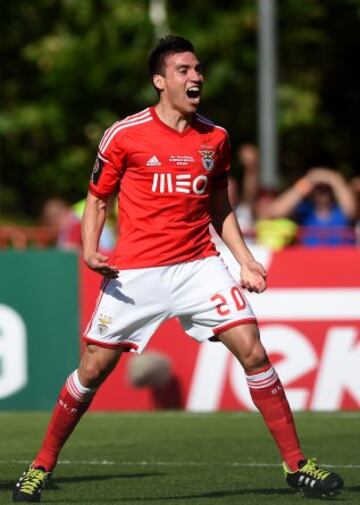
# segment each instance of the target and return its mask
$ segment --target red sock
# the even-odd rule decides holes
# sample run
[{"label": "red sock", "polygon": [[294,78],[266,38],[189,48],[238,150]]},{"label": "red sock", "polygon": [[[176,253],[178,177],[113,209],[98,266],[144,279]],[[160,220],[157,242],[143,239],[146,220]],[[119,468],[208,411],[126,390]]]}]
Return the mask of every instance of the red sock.
[{"label": "red sock", "polygon": [[291,410],[281,383],[274,368],[270,364],[262,369],[255,372],[247,372],[246,377],[252,399],[255,405],[260,411],[267,426],[274,438],[283,459],[291,471],[296,471],[298,468],[298,462],[305,459],[300,447]]},{"label": "red sock", "polygon": [[56,464],[60,452],[66,441],[81,418],[88,408],[95,393],[95,390],[82,386],[78,378],[77,370],[69,376],[60,393],[44,438],[42,446],[33,463],[34,466],[41,466],[47,471],[52,471]]}]

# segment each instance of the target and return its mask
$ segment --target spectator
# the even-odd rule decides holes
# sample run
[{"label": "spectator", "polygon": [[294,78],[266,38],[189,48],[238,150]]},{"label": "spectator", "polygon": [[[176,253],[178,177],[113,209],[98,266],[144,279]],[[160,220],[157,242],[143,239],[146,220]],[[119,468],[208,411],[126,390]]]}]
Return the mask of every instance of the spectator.
[{"label": "spectator", "polygon": [[[105,252],[109,252],[113,250],[115,243],[116,237],[115,237],[113,221],[117,218],[113,215],[117,213],[117,209],[115,209],[115,203],[113,198],[109,198],[107,202],[107,215],[106,222],[101,233],[99,245],[100,250]],[[86,198],[75,203],[71,208],[81,221],[83,214],[85,208]]]},{"label": "spectator", "polygon": [[293,186],[286,190],[269,205],[269,217],[274,218],[293,216],[300,226],[303,227],[299,237],[300,243],[310,246],[326,245],[331,246],[354,243],[354,231],[351,226],[356,214],[356,204],[353,192],[341,174],[327,168],[316,168],[312,169],[303,177],[296,182]]},{"label": "spectator", "polygon": [[228,190],[230,203],[233,205],[234,211],[247,243],[257,243],[265,246],[273,250],[278,250],[293,242],[297,231],[297,227],[295,223],[288,219],[270,219],[269,210],[273,201],[277,197],[277,193],[274,189],[260,187],[260,180],[259,157],[257,146],[250,144],[242,144],[238,150],[238,156],[243,172],[243,178],[240,183],[235,173],[230,173]]},{"label": "spectator", "polygon": [[230,172],[228,182],[228,189],[229,199],[242,231],[247,241],[251,243],[255,233],[254,204],[259,184],[259,173],[258,152],[257,147],[252,144],[244,144],[239,147],[237,154],[242,168],[242,178],[234,171]]},{"label": "spectator", "polygon": [[60,198],[51,198],[45,202],[42,210],[41,217],[43,224],[55,230],[57,236],[56,243],[57,247],[64,249],[78,249],[82,247],[81,225],[81,221],[71,208],[66,201]]},{"label": "spectator", "polygon": [[[81,223],[82,215],[85,204],[85,200],[79,202],[71,206],[64,200],[60,198],[51,198],[45,202],[42,210],[41,217],[42,223],[55,231],[56,235],[56,246],[61,249],[78,249],[82,248],[82,242]],[[103,229],[100,239],[99,247],[103,251],[111,251],[115,242],[115,237],[111,225],[106,224]]]},{"label": "spectator", "polygon": [[354,192],[356,201],[356,206],[355,227],[355,234],[356,244],[360,246],[360,175],[353,177],[350,182],[350,186]]},{"label": "spectator", "polygon": [[297,225],[293,220],[283,217],[273,217],[271,214],[271,208],[278,195],[276,191],[271,189],[260,189],[254,203],[255,226],[256,240],[258,244],[265,246],[272,250],[277,251],[295,242],[298,229]]},{"label": "spectator", "polygon": [[229,201],[233,209],[238,222],[240,226],[245,239],[247,243],[252,242],[254,234],[254,222],[253,211],[252,207],[248,204],[242,199],[241,182],[238,176],[235,171],[230,171],[228,178],[228,191]]}]

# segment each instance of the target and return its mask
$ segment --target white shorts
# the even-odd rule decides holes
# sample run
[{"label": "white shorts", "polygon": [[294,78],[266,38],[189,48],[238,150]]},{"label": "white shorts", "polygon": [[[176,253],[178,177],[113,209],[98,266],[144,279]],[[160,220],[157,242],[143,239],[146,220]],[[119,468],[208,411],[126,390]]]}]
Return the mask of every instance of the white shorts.
[{"label": "white shorts", "polygon": [[85,333],[84,340],[104,347],[115,348],[123,346],[133,351],[142,352],[153,334],[164,321],[174,317],[178,318],[185,332],[199,342],[212,338],[223,331],[237,325],[257,322],[252,310],[238,284],[230,274],[223,261],[216,255],[199,260],[166,266],[138,269],[120,270],[118,279],[104,280],[96,309]]}]

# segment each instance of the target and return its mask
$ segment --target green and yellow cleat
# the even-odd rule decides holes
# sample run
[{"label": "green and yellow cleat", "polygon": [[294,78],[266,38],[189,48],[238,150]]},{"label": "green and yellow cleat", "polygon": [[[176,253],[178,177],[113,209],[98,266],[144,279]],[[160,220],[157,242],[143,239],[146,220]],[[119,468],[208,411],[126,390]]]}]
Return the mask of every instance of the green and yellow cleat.
[{"label": "green and yellow cleat", "polygon": [[31,464],[28,469],[24,472],[18,481],[14,489],[13,493],[12,502],[40,502],[42,489],[44,488],[52,472],[47,472],[41,467],[35,467]]},{"label": "green and yellow cleat", "polygon": [[307,497],[322,497],[327,498],[337,495],[343,487],[344,483],[343,479],[335,473],[318,467],[316,464],[316,459],[310,459],[299,462],[299,469],[292,473],[284,462],[283,465],[286,481],[289,485],[291,487],[299,491]]}]

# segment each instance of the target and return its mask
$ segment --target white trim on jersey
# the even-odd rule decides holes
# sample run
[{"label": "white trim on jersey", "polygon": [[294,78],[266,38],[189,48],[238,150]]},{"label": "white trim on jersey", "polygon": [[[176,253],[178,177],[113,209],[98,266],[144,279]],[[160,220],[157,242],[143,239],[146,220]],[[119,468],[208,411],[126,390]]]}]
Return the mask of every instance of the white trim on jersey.
[{"label": "white trim on jersey", "polygon": [[148,122],[153,120],[152,116],[150,115],[151,116],[146,116],[144,119],[132,122],[126,123],[125,124],[121,122],[116,128],[114,128],[111,134],[107,139],[105,143],[100,146],[99,145],[99,149],[100,151],[101,149],[103,156],[109,144],[112,140],[113,138],[120,130]]},{"label": "white trim on jersey", "polygon": [[224,128],[218,125],[217,125],[207,118],[197,113],[196,116],[197,119],[201,122],[208,125],[213,127],[218,128],[226,132],[227,134],[227,130]]},{"label": "white trim on jersey", "polygon": [[141,115],[145,113],[150,112],[150,107],[148,107],[143,110],[131,115],[125,117],[124,120],[130,120],[134,118],[136,118]]},{"label": "white trim on jersey", "polygon": [[97,156],[103,161],[106,162],[110,161],[107,159],[98,152]]},{"label": "white trim on jersey", "polygon": [[142,111],[136,114],[129,116],[126,117],[122,120],[116,122],[110,127],[106,130],[99,144],[99,150],[101,150],[104,148],[102,146],[105,144],[107,139],[114,129],[123,124],[127,124],[146,117],[150,115],[150,110],[151,109],[147,108]]}]

